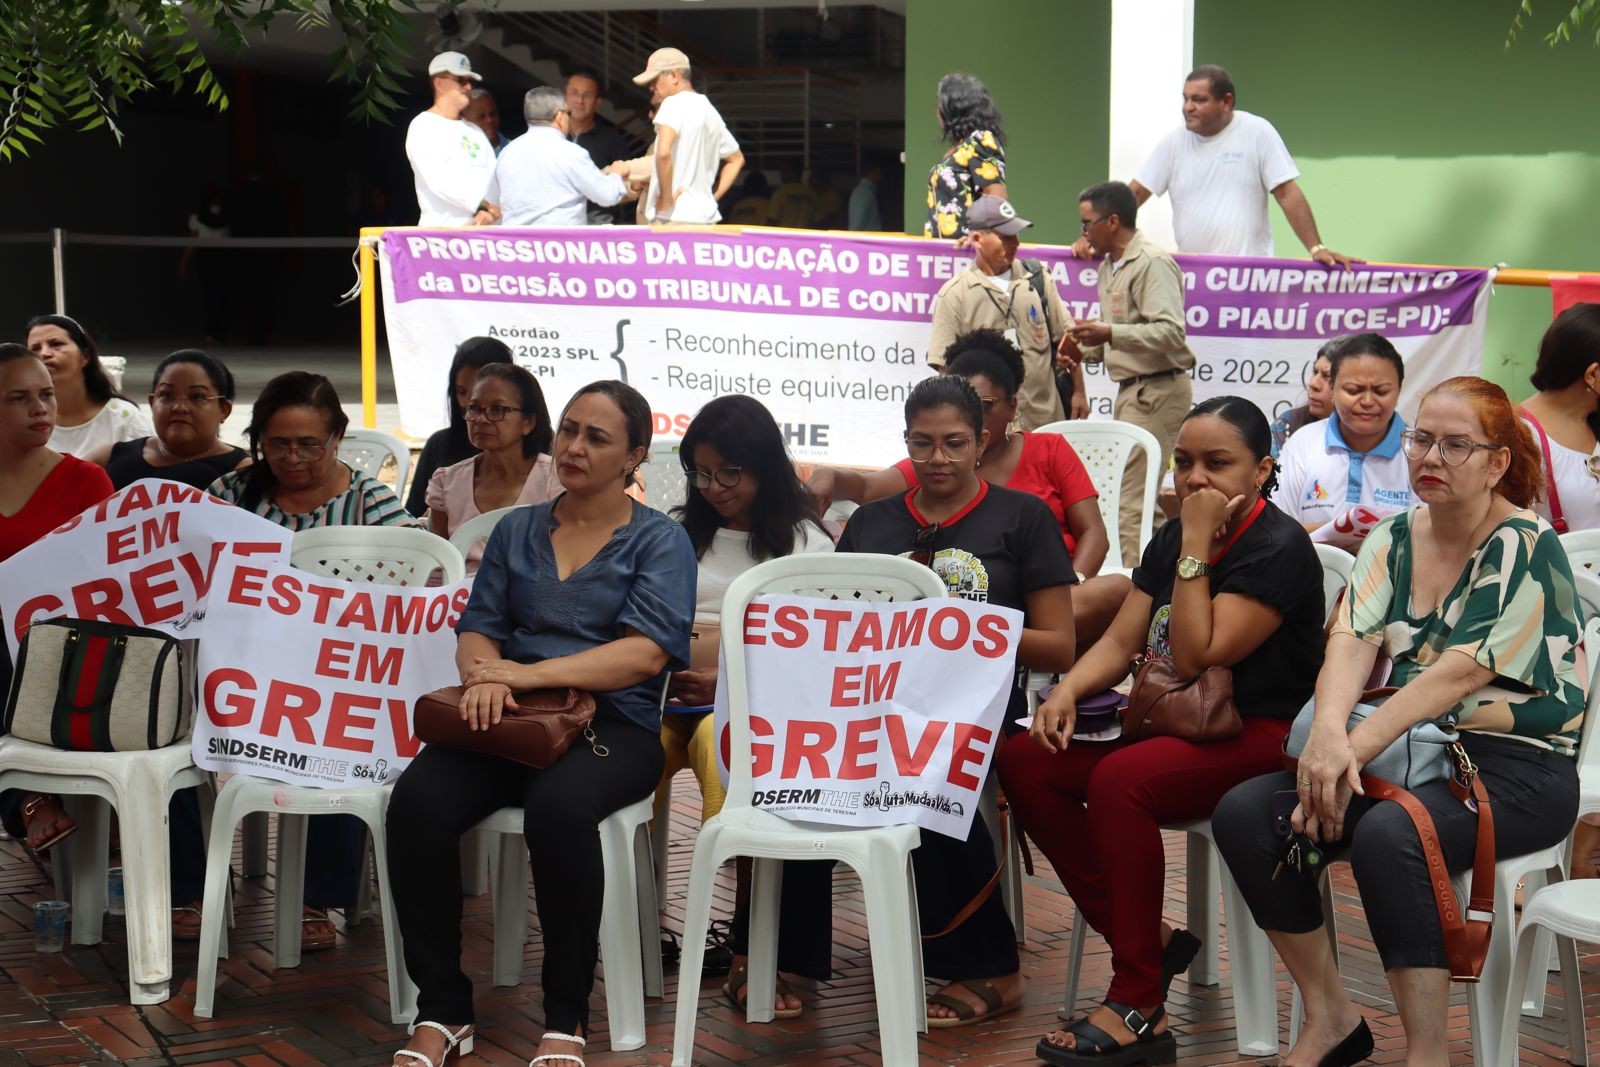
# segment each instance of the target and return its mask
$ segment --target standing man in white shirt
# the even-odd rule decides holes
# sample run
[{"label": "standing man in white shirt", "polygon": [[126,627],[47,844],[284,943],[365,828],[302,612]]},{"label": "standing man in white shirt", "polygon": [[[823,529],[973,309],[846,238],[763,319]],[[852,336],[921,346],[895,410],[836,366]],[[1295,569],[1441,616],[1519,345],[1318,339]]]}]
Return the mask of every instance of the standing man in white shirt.
[{"label": "standing man in white shirt", "polygon": [[[1264,118],[1235,108],[1235,86],[1228,72],[1218,65],[1201,65],[1187,76],[1183,90],[1183,126],[1162,138],[1129,184],[1140,206],[1153,195],[1170,194],[1176,240],[1179,252],[1271,257],[1275,252],[1267,205],[1268,195],[1277,200],[1293,230],[1315,262],[1343,268],[1360,261],[1332,250],[1321,240],[1310,204],[1298,184],[1299,171],[1276,129]],[[1082,258],[1088,254],[1081,241],[1073,250]]]},{"label": "standing man in white shirt", "polygon": [[499,220],[500,210],[489,198],[496,160],[494,149],[481,129],[461,117],[471,102],[471,88],[482,76],[472,71],[469,59],[459,52],[445,52],[434,57],[428,68],[434,94],[433,106],[413,119],[407,131],[406,153],[413,170],[422,226],[490,225]]},{"label": "standing man in white shirt", "polygon": [[691,86],[689,58],[677,48],[661,48],[651,54],[645,71],[633,78],[634,84],[649,88],[661,101],[654,120],[657,137],[654,152],[654,169],[645,200],[645,222],[703,225],[721,221],[717,203],[732,187],[744,165],[744,156],[716,108]]},{"label": "standing man in white shirt", "polygon": [[511,142],[501,154],[494,174],[505,226],[581,226],[587,224],[587,204],[591,201],[606,208],[624,200],[629,188],[620,174],[626,165],[612,164],[604,173],[595,166],[587,150],[569,139],[570,115],[564,91],[549,86],[529,90],[524,99],[524,114],[529,130]]}]

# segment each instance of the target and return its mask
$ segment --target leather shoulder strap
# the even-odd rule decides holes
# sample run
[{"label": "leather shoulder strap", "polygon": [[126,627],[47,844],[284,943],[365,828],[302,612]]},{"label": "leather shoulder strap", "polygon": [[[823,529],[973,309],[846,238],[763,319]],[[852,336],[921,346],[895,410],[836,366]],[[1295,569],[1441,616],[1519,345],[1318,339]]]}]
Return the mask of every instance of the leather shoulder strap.
[{"label": "leather shoulder strap", "polygon": [[1519,409],[1520,413],[1535,429],[1542,449],[1546,478],[1546,490],[1552,518],[1551,524],[1558,534],[1567,532],[1568,528],[1562,510],[1554,473],[1552,455],[1547,434],[1538,420],[1524,407]]}]

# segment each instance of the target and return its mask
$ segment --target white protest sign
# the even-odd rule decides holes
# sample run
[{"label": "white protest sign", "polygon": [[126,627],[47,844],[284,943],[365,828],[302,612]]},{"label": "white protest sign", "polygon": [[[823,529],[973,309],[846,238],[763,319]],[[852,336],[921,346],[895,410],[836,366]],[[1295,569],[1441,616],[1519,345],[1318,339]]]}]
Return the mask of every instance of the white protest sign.
[{"label": "white protest sign", "polygon": [[182,638],[197,637],[213,575],[223,557],[286,558],[291,535],[285,528],[182,483],[152,479],[136,481],[0,564],[0,611],[7,622],[5,637],[13,658],[23,633],[32,622],[45,618],[67,617],[157,628]]},{"label": "white protest sign", "polygon": [[248,774],[304,785],[328,787],[378,786],[395,780],[420,747],[412,731],[412,705],[425,692],[460,682],[455,665],[455,626],[468,600],[470,581],[441,587],[405,587],[359,584],[326,578],[276,563],[228,559],[216,574],[199,656],[199,702],[193,738],[194,761],[203,769]]},{"label": "white protest sign", "polygon": [[[968,837],[1014,682],[1014,663],[1024,616],[1015,610],[953,598],[902,603],[858,603],[775,595],[760,597],[749,605],[743,632],[751,726],[755,806],[798,821],[858,826],[912,824],[960,839]],[[724,764],[728,757],[726,671],[719,676],[715,722]]]}]

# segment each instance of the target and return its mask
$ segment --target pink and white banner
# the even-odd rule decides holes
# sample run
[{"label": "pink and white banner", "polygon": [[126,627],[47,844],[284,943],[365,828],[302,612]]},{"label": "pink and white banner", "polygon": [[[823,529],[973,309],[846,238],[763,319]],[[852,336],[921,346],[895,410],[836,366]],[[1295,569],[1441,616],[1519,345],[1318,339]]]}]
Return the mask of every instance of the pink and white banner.
[{"label": "pink and white banner", "polygon": [[[902,403],[913,385],[925,375],[932,300],[942,284],[971,263],[971,253],[925,239],[756,230],[701,232],[608,227],[587,229],[388,231],[381,244],[384,307],[403,430],[420,437],[443,425],[445,380],[454,347],[470,335],[498,336],[539,377],[554,415],[578,386],[599,378],[622,377],[651,399],[659,437],[677,438],[703,403],[726,392],[753,395],[774,412],[797,459],[873,466],[901,459]],[[1271,416],[1300,402],[1317,347],[1332,336],[1371,330],[1387,335],[1407,358],[1407,398],[1444,378],[1480,370],[1490,271],[1369,266],[1334,272],[1307,261],[1180,255],[1186,279],[1188,336],[1199,361],[1193,373],[1196,399],[1230,392],[1252,398]],[[1099,318],[1096,263],[1077,260],[1062,246],[1028,246],[1018,254],[1042,260],[1074,318]],[[1097,365],[1087,379],[1096,417],[1110,417],[1115,386]]]}]

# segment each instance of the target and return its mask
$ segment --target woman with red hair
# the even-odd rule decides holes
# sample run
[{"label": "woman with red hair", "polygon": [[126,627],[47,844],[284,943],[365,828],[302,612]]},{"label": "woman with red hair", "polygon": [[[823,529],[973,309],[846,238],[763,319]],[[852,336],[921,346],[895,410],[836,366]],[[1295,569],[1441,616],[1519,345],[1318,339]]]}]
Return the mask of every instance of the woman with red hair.
[{"label": "woman with red hair", "polygon": [[[1443,933],[1419,834],[1403,807],[1364,796],[1358,781],[1365,765],[1418,722],[1453,723],[1492,803],[1496,857],[1522,855],[1560,843],[1574,825],[1578,788],[1574,755],[1585,708],[1574,654],[1580,634],[1574,585],[1567,557],[1550,525],[1530,509],[1542,486],[1540,450],[1500,387],[1480,378],[1456,377],[1437,385],[1422,400],[1414,426],[1402,435],[1413,490],[1421,504],[1381,522],[1364,541],[1335,621],[1313,699],[1314,720],[1295,775],[1283,771],[1244,783],[1226,795],[1213,816],[1214,836],[1256,920],[1267,932],[1305,998],[1306,1022],[1285,1063],[1352,1065],[1371,1054],[1373,1038],[1342,982],[1326,933],[1316,876],[1280,869],[1288,841],[1274,826],[1274,793],[1297,793],[1291,828],[1323,844],[1332,859],[1348,858],[1401,1016],[1410,1064],[1446,1063],[1450,974]],[[1439,779],[1411,790],[1432,818],[1445,864],[1455,872],[1473,863],[1479,817]],[[1351,730],[1346,725],[1380,654],[1393,662],[1388,684],[1399,690]]]}]

